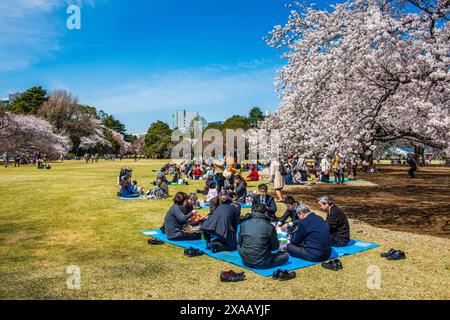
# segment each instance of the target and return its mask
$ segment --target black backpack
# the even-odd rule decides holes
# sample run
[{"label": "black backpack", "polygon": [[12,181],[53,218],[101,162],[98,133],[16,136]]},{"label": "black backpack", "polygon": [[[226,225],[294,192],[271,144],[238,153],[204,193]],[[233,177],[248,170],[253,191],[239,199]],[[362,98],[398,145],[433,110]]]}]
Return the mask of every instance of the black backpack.
[{"label": "black backpack", "polygon": [[280,162],[279,171],[282,176],[287,176],[288,173],[287,172],[283,164],[283,163]]},{"label": "black backpack", "polygon": [[132,170],[128,168],[122,168],[119,175],[120,181],[122,181],[124,177],[128,177],[130,180],[132,176]]}]

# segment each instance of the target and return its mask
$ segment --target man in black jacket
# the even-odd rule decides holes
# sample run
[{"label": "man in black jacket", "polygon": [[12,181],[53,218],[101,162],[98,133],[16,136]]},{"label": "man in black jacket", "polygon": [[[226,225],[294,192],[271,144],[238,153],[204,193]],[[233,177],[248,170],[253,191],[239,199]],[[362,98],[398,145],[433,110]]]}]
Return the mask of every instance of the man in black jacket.
[{"label": "man in black jacket", "polygon": [[326,221],[329,225],[331,245],[335,247],[342,247],[347,245],[350,240],[350,229],[348,220],[344,212],[340,208],[335,205],[333,200],[328,196],[324,196],[319,199],[319,204],[321,207],[321,209],[327,213]]},{"label": "man in black jacket", "polygon": [[277,208],[275,201],[273,197],[267,194],[268,190],[268,188],[266,184],[262,184],[258,186],[258,188],[259,194],[253,197],[252,206],[252,212],[254,212],[254,206],[257,204],[264,204],[267,208],[267,214],[271,222],[273,222],[277,220],[276,214]]},{"label": "man in black jacket", "polygon": [[267,215],[267,207],[262,204],[255,204],[250,218],[241,223],[240,232],[238,238],[238,251],[242,259],[244,265],[256,269],[268,269],[276,267],[286,263],[289,258],[288,254],[282,251],[273,254],[272,251],[279,249],[279,243],[275,227],[271,224]]},{"label": "man in black jacket", "polygon": [[240,211],[238,206],[232,203],[230,193],[224,189],[220,194],[220,201],[221,203],[201,226],[201,230],[203,233],[207,244],[207,248],[214,252],[227,251],[232,251],[236,250],[237,242],[237,229],[239,221]]},{"label": "man in black jacket", "polygon": [[408,156],[407,160],[406,161],[410,168],[408,171],[408,176],[411,178],[415,178],[415,174],[413,173],[417,170],[417,166],[416,163],[412,157]]}]

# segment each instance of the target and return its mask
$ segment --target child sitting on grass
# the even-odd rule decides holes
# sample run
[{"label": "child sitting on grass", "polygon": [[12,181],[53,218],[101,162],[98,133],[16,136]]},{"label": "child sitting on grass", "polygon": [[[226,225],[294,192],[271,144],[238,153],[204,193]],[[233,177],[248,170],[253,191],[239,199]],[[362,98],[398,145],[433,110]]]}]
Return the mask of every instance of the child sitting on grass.
[{"label": "child sitting on grass", "polygon": [[135,193],[142,194],[144,193],[144,189],[142,187],[138,187],[138,184],[136,180],[134,180],[132,181],[133,191]]},{"label": "child sitting on grass", "polygon": [[211,199],[218,197],[218,191],[217,191],[215,182],[211,182],[209,185],[209,189],[207,194],[206,197],[206,203],[209,204]]}]

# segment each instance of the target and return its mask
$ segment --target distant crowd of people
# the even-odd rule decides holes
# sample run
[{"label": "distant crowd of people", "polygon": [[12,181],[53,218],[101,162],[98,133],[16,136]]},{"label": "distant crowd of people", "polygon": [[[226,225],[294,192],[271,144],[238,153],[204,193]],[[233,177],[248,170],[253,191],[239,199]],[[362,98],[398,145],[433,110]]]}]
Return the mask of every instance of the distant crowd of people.
[{"label": "distant crowd of people", "polygon": [[34,154],[30,156],[26,156],[22,154],[18,153],[16,153],[12,155],[10,155],[6,152],[4,152],[2,156],[3,165],[6,169],[7,168],[10,162],[11,159],[15,167],[19,167],[22,165],[35,165],[39,169],[51,169],[51,165],[50,165],[48,160],[44,155],[38,154]]}]

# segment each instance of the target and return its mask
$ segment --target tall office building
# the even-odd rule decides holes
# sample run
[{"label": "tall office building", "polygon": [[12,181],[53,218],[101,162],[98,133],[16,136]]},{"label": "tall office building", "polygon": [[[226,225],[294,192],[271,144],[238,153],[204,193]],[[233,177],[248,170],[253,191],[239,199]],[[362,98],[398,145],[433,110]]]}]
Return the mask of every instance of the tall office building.
[{"label": "tall office building", "polygon": [[14,100],[18,98],[23,93],[17,92],[15,93],[9,94],[9,102],[10,104],[14,102]]},{"label": "tall office building", "polygon": [[177,128],[181,130],[188,130],[192,120],[199,116],[197,112],[188,111],[184,110],[177,110],[173,115],[173,129]]},{"label": "tall office building", "polygon": [[0,99],[0,100],[3,104],[8,105],[12,104],[14,100],[18,98],[21,94],[20,92],[16,92],[16,93],[9,94],[9,96],[8,98]]}]

